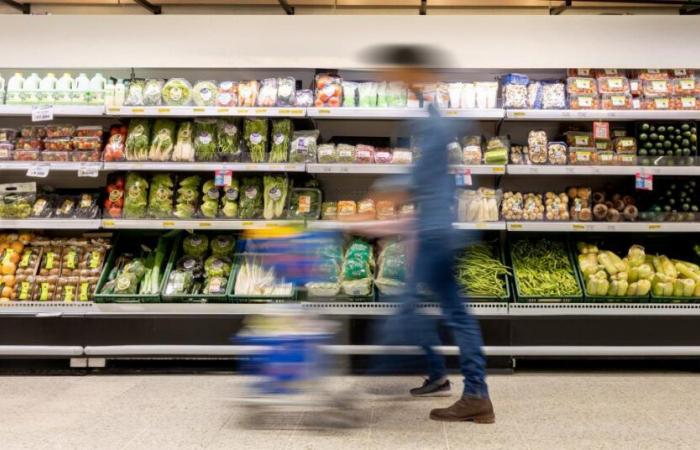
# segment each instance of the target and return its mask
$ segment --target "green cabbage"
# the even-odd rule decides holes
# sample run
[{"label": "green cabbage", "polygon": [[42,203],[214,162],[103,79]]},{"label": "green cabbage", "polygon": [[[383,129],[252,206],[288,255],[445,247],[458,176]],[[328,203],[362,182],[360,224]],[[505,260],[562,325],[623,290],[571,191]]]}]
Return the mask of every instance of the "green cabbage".
[{"label": "green cabbage", "polygon": [[201,180],[199,176],[195,175],[182,179],[178,184],[177,196],[174,215],[181,219],[186,219],[191,218],[195,215],[199,196],[199,187]]},{"label": "green cabbage", "polygon": [[184,106],[190,104],[192,97],[192,86],[187,80],[180,78],[172,78],[163,87],[162,96],[165,104],[171,106]]},{"label": "green cabbage", "polygon": [[125,197],[123,213],[124,218],[145,218],[148,204],[147,200],[149,184],[147,180],[137,172],[132,172],[127,174],[125,188]]},{"label": "green cabbage", "polygon": [[200,210],[203,216],[209,218],[215,218],[218,213],[218,208],[220,192],[219,188],[215,184],[214,180],[207,180],[202,187],[202,200],[200,204]]},{"label": "green cabbage", "polygon": [[170,174],[157,174],[152,177],[149,198],[148,210],[151,217],[158,218],[163,218],[170,217],[173,212],[173,190],[174,184]]},{"label": "green cabbage", "polygon": [[204,257],[208,251],[209,245],[209,240],[206,235],[202,234],[193,234],[188,235],[183,241],[182,247],[185,255],[192,257]]}]

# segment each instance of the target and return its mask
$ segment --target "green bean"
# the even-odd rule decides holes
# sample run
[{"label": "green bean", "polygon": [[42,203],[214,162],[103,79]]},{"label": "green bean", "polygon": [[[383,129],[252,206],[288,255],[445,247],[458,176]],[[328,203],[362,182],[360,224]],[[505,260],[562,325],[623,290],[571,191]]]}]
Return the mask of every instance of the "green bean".
[{"label": "green bean", "polygon": [[456,276],[462,295],[471,296],[505,297],[507,293],[506,288],[506,276],[510,274],[509,268],[501,263],[493,245],[488,243],[477,243],[469,246],[457,260],[456,267]]},{"label": "green bean", "polygon": [[525,296],[543,296],[550,297],[580,295],[581,291],[575,277],[574,272],[566,247],[562,242],[543,239],[536,241],[524,239],[512,243],[511,251],[514,275],[518,282],[520,293]]}]

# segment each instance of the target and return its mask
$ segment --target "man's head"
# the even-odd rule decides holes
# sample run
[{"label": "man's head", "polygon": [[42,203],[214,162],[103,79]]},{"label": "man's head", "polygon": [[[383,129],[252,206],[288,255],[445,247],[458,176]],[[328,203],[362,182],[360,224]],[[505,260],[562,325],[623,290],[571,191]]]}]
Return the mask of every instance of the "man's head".
[{"label": "man's head", "polygon": [[362,53],[363,59],[373,65],[381,66],[382,78],[391,81],[403,81],[409,86],[421,83],[428,83],[437,81],[435,69],[447,66],[447,55],[441,50],[430,46],[414,44],[388,44],[369,48]]}]

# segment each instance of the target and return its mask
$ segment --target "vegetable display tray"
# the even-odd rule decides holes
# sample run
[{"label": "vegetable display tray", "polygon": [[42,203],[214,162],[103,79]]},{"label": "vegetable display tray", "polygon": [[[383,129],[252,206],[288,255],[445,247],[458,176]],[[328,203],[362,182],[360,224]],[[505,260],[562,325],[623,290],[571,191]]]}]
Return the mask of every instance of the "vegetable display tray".
[{"label": "vegetable display tray", "polygon": [[273,296],[237,295],[235,293],[235,288],[236,280],[240,267],[240,263],[234,263],[231,273],[226,296],[229,303],[256,303],[260,304],[273,303],[293,303],[298,302],[296,289],[293,289],[292,294],[288,296]]},{"label": "vegetable display tray", "polygon": [[[574,266],[577,278],[584,294],[584,301],[591,303],[624,303],[628,304],[639,303],[648,303],[650,296],[649,294],[641,296],[608,296],[610,295],[600,296],[592,295],[587,292],[584,274],[581,271],[578,260],[578,253],[575,240],[570,240],[570,250],[572,258],[574,261]],[[595,239],[591,240],[584,240],[588,243],[600,244],[600,241]],[[613,250],[619,250],[620,245],[615,245]],[[607,246],[603,250],[608,250]]]},{"label": "vegetable display tray", "polygon": [[224,293],[218,294],[176,294],[166,295],[165,293],[167,282],[170,276],[171,272],[175,270],[177,262],[182,256],[182,248],[179,244],[173,251],[172,264],[169,264],[165,274],[165,282],[162,286],[161,293],[161,298],[163,303],[228,303],[228,294],[234,281],[234,269],[233,265],[227,281]]},{"label": "vegetable display tray", "polygon": [[[567,255],[572,268],[572,272],[579,289],[580,294],[564,296],[528,296],[521,293],[519,282],[512,264],[511,264],[511,268],[513,268],[513,277],[515,288],[515,301],[519,303],[578,303],[583,302],[583,290],[580,284],[580,281],[576,274],[575,264],[570,251],[567,251]],[[512,258],[509,260],[512,262]]]},{"label": "vegetable display tray", "polygon": [[[512,290],[510,285],[512,276],[504,275],[505,283],[505,294],[502,296],[497,296],[475,295],[468,296],[461,293],[460,295],[464,302],[510,302]],[[507,265],[505,259],[505,251],[500,240],[496,248],[498,258],[503,264]]]},{"label": "vegetable display tray", "polygon": [[102,289],[109,279],[110,273],[114,267],[115,262],[118,256],[123,253],[137,253],[140,247],[142,242],[152,240],[154,250],[158,237],[162,233],[156,232],[148,232],[142,231],[137,233],[131,232],[125,232],[118,235],[108,257],[98,283],[94,299],[96,303],[156,303],[161,301],[161,293],[165,285],[166,277],[164,274],[169,273],[174,262],[175,249],[179,246],[180,239],[180,235],[169,239],[166,260],[161,271],[161,278],[158,293],[154,294],[125,294],[101,293]]}]

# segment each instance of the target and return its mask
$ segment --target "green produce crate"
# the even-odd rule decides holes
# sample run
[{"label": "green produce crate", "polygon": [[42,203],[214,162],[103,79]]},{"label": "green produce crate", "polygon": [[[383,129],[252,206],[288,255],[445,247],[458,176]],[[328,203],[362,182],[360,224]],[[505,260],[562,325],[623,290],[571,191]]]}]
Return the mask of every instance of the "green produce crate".
[{"label": "green produce crate", "polygon": [[[298,298],[302,301],[311,302],[335,302],[339,303],[352,302],[364,303],[371,302],[375,302],[379,294],[374,282],[372,282],[371,290],[370,294],[366,296],[350,295],[340,293],[334,296],[310,296],[306,290],[307,289],[299,290],[297,293]],[[401,296],[390,296],[393,298],[397,298]]]},{"label": "green produce crate", "polygon": [[[700,262],[698,257],[692,250],[692,243],[688,243],[687,240],[680,240],[676,238],[664,236],[653,236],[645,239],[648,245],[644,245],[649,254],[664,254],[672,259],[677,259],[699,264]],[[655,296],[652,289],[650,297],[650,302],[660,304],[681,304],[700,303],[700,297],[691,296],[687,297],[665,296]]]},{"label": "green produce crate", "polygon": [[[161,293],[165,283],[166,277],[162,276],[158,293],[145,295],[135,294],[104,294],[100,293],[108,280],[110,272],[114,266],[116,258],[123,253],[136,253],[140,246],[145,242],[151,243],[154,250],[159,236],[162,232],[144,231],[137,232],[123,232],[118,235],[108,257],[97,285],[95,297],[95,302],[100,303],[156,303],[161,301]],[[160,274],[169,273],[174,262],[174,258],[175,250],[178,246],[182,235],[178,235],[170,239],[168,255]]]},{"label": "green produce crate", "polygon": [[[491,296],[477,295],[468,297],[464,295],[460,294],[462,298],[465,302],[508,302],[511,298],[511,293],[512,291],[509,278],[513,278],[506,275],[505,278],[505,295],[499,297],[495,296]],[[499,245],[496,246],[497,257],[499,258],[502,263],[507,265],[505,258],[505,251],[503,244],[501,240],[499,240]]]},{"label": "green produce crate", "polygon": [[520,285],[512,263],[512,257],[509,246],[509,260],[511,268],[513,268],[513,277],[515,289],[515,301],[519,303],[578,303],[583,302],[583,290],[581,287],[579,278],[576,275],[575,263],[573,259],[570,251],[567,251],[567,255],[571,265],[573,275],[581,293],[577,295],[561,296],[528,296],[521,293]]},{"label": "green produce crate", "polygon": [[244,255],[236,255],[234,258],[234,263],[232,267],[232,271],[228,286],[227,294],[226,295],[228,302],[233,303],[294,303],[298,301],[296,289],[295,288],[290,296],[245,296],[235,295],[235,287],[237,275],[240,268],[240,264],[238,260]]},{"label": "green produce crate", "polygon": [[[173,250],[173,257],[172,264],[169,265],[165,276],[165,282],[162,286],[161,293],[162,302],[167,303],[225,303],[229,302],[228,293],[231,289],[234,278],[234,268],[233,264],[226,286],[224,293],[220,294],[179,294],[165,295],[166,284],[171,272],[176,269],[177,262],[183,255],[181,239]],[[210,239],[215,236],[222,233],[206,234]]]},{"label": "green produce crate", "polygon": [[[578,250],[575,244],[579,241],[596,244],[602,250],[609,250],[614,251],[619,256],[622,252],[624,245],[620,245],[620,241],[617,236],[615,241],[610,243],[610,245],[603,244],[601,240],[580,238],[570,240],[570,249],[571,255],[574,261],[575,272],[584,294],[584,301],[592,303],[649,303],[649,294],[641,296],[597,296],[588,294],[586,288],[585,277],[581,271],[578,261]],[[628,250],[633,243],[630,243],[627,247]]]}]

